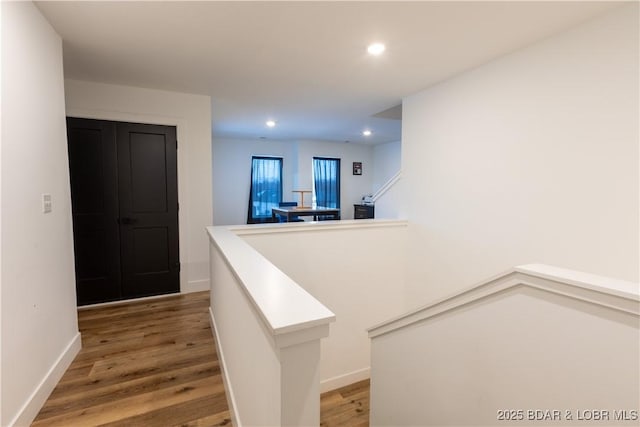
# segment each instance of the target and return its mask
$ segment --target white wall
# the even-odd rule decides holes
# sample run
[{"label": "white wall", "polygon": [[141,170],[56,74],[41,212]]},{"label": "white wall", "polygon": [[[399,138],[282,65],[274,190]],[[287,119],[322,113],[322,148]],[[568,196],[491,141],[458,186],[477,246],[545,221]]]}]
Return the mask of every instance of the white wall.
[{"label": "white wall", "polygon": [[400,179],[375,201],[375,218],[382,219],[400,219],[405,217],[402,214],[403,205],[402,204],[404,199],[403,180]]},{"label": "white wall", "polygon": [[209,288],[208,244],[204,228],[212,223],[211,152],[211,117],[210,96],[205,96],[90,82],[66,80],[65,89],[68,116],[177,126],[178,157],[179,228],[181,272],[181,292],[204,290]]},{"label": "white wall", "polygon": [[401,169],[401,141],[396,141],[387,143],[375,145],[373,148],[373,164],[372,193],[374,193],[378,190]]},{"label": "white wall", "polygon": [[[372,345],[371,426],[455,426],[574,425],[638,425],[640,391],[640,338],[638,317],[640,313],[638,284],[591,277],[580,272],[564,271],[548,266],[523,266],[522,273],[510,273],[480,286],[371,331]],[[600,422],[580,420],[578,413],[594,410],[607,411],[608,417]],[[615,411],[635,411],[635,418],[625,422],[616,421]],[[535,410],[559,410],[553,419],[536,418]],[[514,410],[514,418],[499,418],[499,410]],[[567,418],[567,410],[572,416],[572,422]]]},{"label": "white wall", "polygon": [[[379,190],[397,173],[401,170],[401,141],[397,141],[374,146],[374,175],[372,192],[374,193]],[[399,180],[375,201],[375,217],[380,218],[393,219],[400,218],[400,214],[402,202],[403,192],[402,188],[403,182]]]},{"label": "white wall", "polygon": [[406,217],[413,223],[409,253],[413,255],[409,276],[408,302],[418,306],[516,265],[534,262],[549,264],[637,282],[639,271],[639,95],[638,3],[615,9],[611,13],[444,82],[403,100],[402,170]]},{"label": "white wall", "polygon": [[249,196],[251,163],[252,156],[274,156],[283,158],[283,200],[288,201],[294,201],[292,190],[293,186],[293,177],[297,170],[297,157],[295,153],[295,144],[287,141],[257,140],[213,139],[212,147],[213,181],[213,220],[215,225],[224,225],[245,224],[247,220],[248,200]]},{"label": "white wall", "polygon": [[[223,225],[246,224],[250,180],[251,160],[252,155],[280,156],[284,158],[283,169],[283,201],[297,201],[297,194],[291,193],[293,189],[312,190],[312,157],[332,157],[341,159],[341,215],[343,219],[353,219],[353,204],[359,202],[364,194],[370,193],[373,174],[373,148],[364,145],[313,141],[243,140],[214,138],[212,144],[213,168],[213,216],[215,225]],[[352,175],[352,162],[363,162],[363,173],[360,177]],[[305,195],[305,205],[307,198],[311,195]]]},{"label": "white wall", "polygon": [[[71,209],[66,138],[62,53],[62,40],[31,2],[2,2],[2,153],[1,174],[2,178],[1,341],[1,425],[29,425],[64,371],[80,348],[80,341],[77,327]],[[53,211],[46,214],[42,213],[41,196],[44,192],[52,195]]]},{"label": "white wall", "polygon": [[[311,426],[320,424],[320,382],[319,377],[320,339],[329,336],[329,323],[335,319],[335,315],[305,291],[237,235],[235,228],[221,227],[208,227],[207,231],[211,239],[211,300],[210,316],[221,366],[226,396],[234,426]],[[256,226],[237,226],[243,231],[255,230]],[[277,230],[284,223],[270,226]]]},{"label": "white wall", "polygon": [[[298,175],[294,181],[294,186],[300,189],[312,189],[312,161],[313,157],[341,158],[341,186],[340,191],[341,219],[353,219],[353,204],[361,202],[363,194],[370,194],[373,174],[373,157],[372,148],[364,145],[315,141],[301,141],[298,145]],[[362,175],[353,175],[352,162],[362,162]]]},{"label": "white wall", "polygon": [[280,225],[271,226],[273,231],[266,234],[261,226],[238,233],[241,237],[336,315],[336,321],[331,326],[330,336],[322,340],[320,376],[323,391],[334,389],[369,377],[370,357],[370,343],[366,331],[368,327],[404,313],[404,295],[407,227],[405,222],[389,221],[350,220],[333,223]]}]

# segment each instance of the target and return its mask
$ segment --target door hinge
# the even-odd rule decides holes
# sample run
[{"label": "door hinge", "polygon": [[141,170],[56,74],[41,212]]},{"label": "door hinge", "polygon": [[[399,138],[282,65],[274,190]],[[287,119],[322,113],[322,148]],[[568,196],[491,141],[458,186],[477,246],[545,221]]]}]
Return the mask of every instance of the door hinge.
[{"label": "door hinge", "polygon": [[175,268],[176,267],[178,272],[182,271],[181,270],[181,264],[180,262],[176,262],[175,264]]}]

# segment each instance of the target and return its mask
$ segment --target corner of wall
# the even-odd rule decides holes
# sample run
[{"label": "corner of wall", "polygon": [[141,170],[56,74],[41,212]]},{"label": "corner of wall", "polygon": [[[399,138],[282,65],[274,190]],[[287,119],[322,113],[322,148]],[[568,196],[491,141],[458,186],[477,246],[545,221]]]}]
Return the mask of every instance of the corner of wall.
[{"label": "corner of wall", "polygon": [[23,426],[30,425],[36,417],[49,396],[56,386],[81,349],[81,334],[78,332],[72,339],[54,362],[41,382],[40,382],[19,411],[15,418],[8,423],[8,426]]},{"label": "corner of wall", "polygon": [[[2,277],[1,386],[2,425],[28,424],[35,415],[80,347],[77,323],[71,207],[65,121],[62,39],[32,2],[2,2],[2,183]],[[51,212],[43,212],[40,204],[43,193],[51,195],[53,204]]]}]

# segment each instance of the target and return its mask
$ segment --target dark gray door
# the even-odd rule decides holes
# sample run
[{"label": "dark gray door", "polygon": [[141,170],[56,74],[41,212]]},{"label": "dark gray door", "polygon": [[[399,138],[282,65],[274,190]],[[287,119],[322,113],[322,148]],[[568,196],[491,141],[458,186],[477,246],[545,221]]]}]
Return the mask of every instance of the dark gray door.
[{"label": "dark gray door", "polygon": [[123,297],[152,295],[179,291],[178,214],[176,150],[176,136],[175,127],[135,124],[117,124],[117,130],[121,256]]},{"label": "dark gray door", "polygon": [[79,305],[137,297],[179,292],[178,210],[177,189],[177,152],[175,127],[67,118],[74,232],[77,292]]}]

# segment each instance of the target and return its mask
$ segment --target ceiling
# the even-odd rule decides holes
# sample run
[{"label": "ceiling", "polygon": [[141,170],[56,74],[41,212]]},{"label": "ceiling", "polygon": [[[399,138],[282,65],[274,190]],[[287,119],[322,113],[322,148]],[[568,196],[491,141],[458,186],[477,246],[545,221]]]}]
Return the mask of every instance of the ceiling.
[{"label": "ceiling", "polygon": [[[215,137],[347,141],[372,144],[400,140],[399,106],[403,98],[457,74],[582,22],[620,4],[609,2],[478,2],[306,2],[81,2],[64,2],[38,2],[37,6],[63,38],[65,78],[76,79],[210,95],[212,99],[212,130]],[[375,58],[366,53],[367,44],[376,41],[386,43],[387,51]],[[265,124],[266,119],[277,120],[277,126],[269,129]],[[374,133],[366,138],[361,132],[366,128]]]}]

